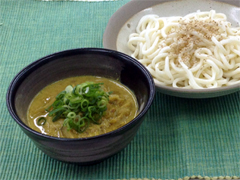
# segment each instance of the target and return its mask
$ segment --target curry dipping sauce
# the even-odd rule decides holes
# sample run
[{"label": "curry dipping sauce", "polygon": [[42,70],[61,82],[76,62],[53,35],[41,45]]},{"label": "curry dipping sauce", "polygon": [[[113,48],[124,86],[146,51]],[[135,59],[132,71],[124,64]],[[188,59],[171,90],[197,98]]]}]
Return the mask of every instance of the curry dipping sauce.
[{"label": "curry dipping sauce", "polygon": [[[29,106],[27,115],[29,127],[37,131],[47,135],[62,138],[82,138],[95,136],[103,134],[117,129],[121,127],[129,122],[135,118],[138,112],[138,104],[135,96],[133,92],[128,88],[124,85],[117,81],[101,77],[89,76],[78,76],[64,79],[51,84],[46,87],[39,92],[34,98]],[[106,105],[106,109],[97,123],[92,122],[94,121],[89,121],[88,126],[83,132],[79,132],[74,129],[68,129],[68,127],[63,125],[65,118],[60,118],[53,122],[54,117],[49,115],[50,112],[46,110],[55,102],[57,95],[64,91],[66,87],[70,85],[73,87],[85,82],[102,83],[101,87],[104,92],[111,92],[108,96],[108,102]],[[45,121],[44,124],[39,124],[39,119],[43,117]],[[79,118],[83,113],[78,113]]]}]

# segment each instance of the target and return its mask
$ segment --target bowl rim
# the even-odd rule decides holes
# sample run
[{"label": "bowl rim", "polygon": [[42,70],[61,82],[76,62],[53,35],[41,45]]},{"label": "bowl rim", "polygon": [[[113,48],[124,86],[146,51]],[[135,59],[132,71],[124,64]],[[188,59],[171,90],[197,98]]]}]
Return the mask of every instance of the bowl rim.
[{"label": "bowl rim", "polygon": [[[154,99],[155,95],[155,86],[154,81],[151,75],[147,69],[139,62],[133,58],[121,52],[114,50],[103,48],[97,48],[87,47],[85,48],[81,48],[69,49],[61,51],[56,52],[45,56],[32,62],[17,73],[12,80],[7,90],[6,98],[6,102],[7,108],[11,116],[18,125],[25,130],[33,135],[52,140],[59,141],[63,141],[72,142],[81,140],[82,141],[91,140],[105,137],[120,133],[122,131],[129,129],[137,123],[139,119],[140,119],[146,114],[152,103]],[[42,66],[47,63],[53,60],[52,58],[60,57],[64,55],[66,56],[72,53],[77,53],[86,54],[93,53],[108,54],[115,57],[121,57],[124,61],[131,62],[141,70],[146,77],[149,87],[149,97],[144,108],[142,110],[135,118],[128,123],[121,127],[115,130],[99,135],[90,137],[80,138],[62,138],[46,135],[36,131],[32,129],[23,122],[18,116],[15,111],[14,103],[15,93],[19,85],[23,82],[18,82],[23,76],[27,76],[33,71],[36,66]]]}]

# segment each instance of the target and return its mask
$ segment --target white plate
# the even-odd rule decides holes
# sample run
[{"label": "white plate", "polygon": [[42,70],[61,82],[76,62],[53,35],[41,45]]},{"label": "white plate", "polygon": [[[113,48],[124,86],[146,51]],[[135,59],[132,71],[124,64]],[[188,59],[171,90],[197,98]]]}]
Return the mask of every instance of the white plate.
[{"label": "white plate", "polygon": [[[156,14],[163,17],[172,16],[183,16],[192,12],[199,10],[204,11],[208,11],[214,9],[218,13],[224,13],[232,24],[234,27],[240,26],[240,0],[178,0],[174,1],[164,0],[133,0],[126,4],[116,11],[110,19],[105,30],[103,37],[103,44],[104,48],[116,50],[124,53],[130,55],[130,51],[126,46],[129,35],[134,32],[137,25],[141,17],[147,14]],[[170,95],[179,97],[192,98],[204,98],[215,97],[229,94],[240,90],[240,84],[232,85],[232,86],[216,88],[208,89],[183,89],[170,87],[156,84],[156,89],[160,92]]]}]

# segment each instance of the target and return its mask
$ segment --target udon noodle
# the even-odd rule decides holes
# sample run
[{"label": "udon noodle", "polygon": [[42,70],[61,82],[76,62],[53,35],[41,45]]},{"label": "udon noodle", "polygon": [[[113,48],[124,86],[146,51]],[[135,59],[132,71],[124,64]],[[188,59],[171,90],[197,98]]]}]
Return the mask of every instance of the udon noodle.
[{"label": "udon noodle", "polygon": [[231,27],[231,23],[227,21],[226,15],[222,13],[216,13],[215,10],[205,12],[198,11],[187,15],[183,17],[179,16],[175,17],[160,17],[156,15],[146,15],[141,18],[136,28],[136,32],[129,35],[128,47],[132,52],[131,56],[137,59],[149,70],[153,77],[156,84],[160,84],[175,87],[192,89],[211,88],[233,85],[233,84],[240,83],[240,27]]}]

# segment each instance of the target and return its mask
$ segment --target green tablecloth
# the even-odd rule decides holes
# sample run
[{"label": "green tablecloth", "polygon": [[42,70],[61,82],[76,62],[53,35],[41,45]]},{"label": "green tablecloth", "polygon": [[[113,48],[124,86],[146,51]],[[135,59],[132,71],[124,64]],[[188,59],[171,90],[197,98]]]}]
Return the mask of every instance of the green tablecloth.
[{"label": "green tablecloth", "polygon": [[142,125],[133,141],[121,152],[97,165],[85,166],[60,162],[49,157],[38,150],[35,146],[20,129],[10,116],[6,107],[6,92],[9,84],[14,76],[24,67],[35,60],[51,53],[72,48],[91,47],[102,47],[102,36],[109,19],[116,10],[130,0],[125,0],[98,2],[44,2],[32,0],[0,0],[0,52],[0,77],[1,81],[0,98],[1,105],[0,110],[0,179],[99,179],[114,179],[147,178],[175,179],[194,176],[209,177],[231,177],[236,178],[240,176],[240,92],[218,98],[193,100],[173,97],[157,93],[154,101]]}]

